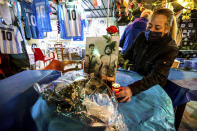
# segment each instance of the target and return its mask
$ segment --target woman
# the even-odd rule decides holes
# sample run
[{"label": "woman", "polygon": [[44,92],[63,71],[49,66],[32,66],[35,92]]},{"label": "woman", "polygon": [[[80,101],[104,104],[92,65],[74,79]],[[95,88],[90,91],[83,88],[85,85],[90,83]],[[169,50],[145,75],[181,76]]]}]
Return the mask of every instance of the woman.
[{"label": "woman", "polygon": [[135,41],[132,45],[126,52],[124,56],[124,58],[129,60],[131,64],[133,64],[132,70],[136,71],[138,73],[144,77],[140,80],[135,82],[124,88],[118,93],[116,95],[117,98],[123,98],[118,102],[129,102],[131,98],[132,95],[135,95],[145,90],[146,90],[155,85],[158,84],[163,87],[166,83],[171,65],[172,65],[175,58],[178,52],[178,49],[175,42],[176,38],[176,20],[171,10],[164,8],[163,9],[159,9],[155,11],[154,12],[151,19],[148,24],[146,31],[139,34]]}]

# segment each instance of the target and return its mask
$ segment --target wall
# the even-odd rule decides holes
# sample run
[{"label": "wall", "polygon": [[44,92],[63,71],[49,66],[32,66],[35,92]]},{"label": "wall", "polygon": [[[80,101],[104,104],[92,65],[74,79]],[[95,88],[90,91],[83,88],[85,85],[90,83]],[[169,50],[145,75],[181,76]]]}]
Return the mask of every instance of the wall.
[{"label": "wall", "polygon": [[109,17],[108,26],[107,23],[107,18],[89,18],[87,19],[88,21],[89,26],[84,30],[86,37],[98,37],[104,35],[108,34],[107,33],[106,30],[107,26],[109,27],[110,25],[114,25],[115,23],[115,18],[111,17]]}]

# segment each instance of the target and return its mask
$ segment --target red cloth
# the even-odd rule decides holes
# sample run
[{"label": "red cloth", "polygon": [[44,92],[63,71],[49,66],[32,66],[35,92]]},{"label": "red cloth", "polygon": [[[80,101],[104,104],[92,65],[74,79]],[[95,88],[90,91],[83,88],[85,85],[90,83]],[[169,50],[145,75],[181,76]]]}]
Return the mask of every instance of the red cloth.
[{"label": "red cloth", "polygon": [[50,64],[43,69],[44,70],[53,70],[62,71],[63,69],[62,70],[62,65],[60,61],[58,60],[53,60]]}]

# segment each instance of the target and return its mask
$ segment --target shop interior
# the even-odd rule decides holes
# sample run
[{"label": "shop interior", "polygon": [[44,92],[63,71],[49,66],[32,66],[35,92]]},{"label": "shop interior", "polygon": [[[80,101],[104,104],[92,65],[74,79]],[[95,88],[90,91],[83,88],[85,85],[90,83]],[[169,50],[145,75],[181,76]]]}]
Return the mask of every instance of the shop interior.
[{"label": "shop interior", "polygon": [[[0,0],[0,105],[0,130],[5,131],[52,131],[70,130],[77,131],[101,130],[106,131],[155,131],[165,130],[190,131],[197,131],[197,0]],[[121,46],[121,41],[124,36],[128,26],[135,22],[136,19],[141,18],[141,13],[147,9],[154,11],[163,8],[168,9],[172,11],[177,23],[176,44],[178,52],[173,62],[169,67],[169,74],[167,78],[166,90],[159,85],[161,83],[154,84],[147,90],[135,95],[131,96],[131,101],[127,103],[122,103],[116,98],[116,94],[135,81],[141,80],[144,76],[139,73],[132,70],[132,64],[124,59],[123,46]],[[85,67],[90,67],[90,61],[94,61],[95,69],[93,72]],[[108,55],[108,47],[111,51]],[[105,75],[106,72],[111,75]]]}]

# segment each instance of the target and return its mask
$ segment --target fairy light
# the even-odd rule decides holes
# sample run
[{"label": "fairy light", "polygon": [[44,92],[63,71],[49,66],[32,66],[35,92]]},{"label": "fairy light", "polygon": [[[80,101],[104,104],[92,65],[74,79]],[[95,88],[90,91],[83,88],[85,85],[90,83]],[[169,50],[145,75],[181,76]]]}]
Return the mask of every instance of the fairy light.
[{"label": "fairy light", "polygon": [[194,9],[194,0],[177,0],[178,3],[184,7],[188,8],[189,9]]}]

